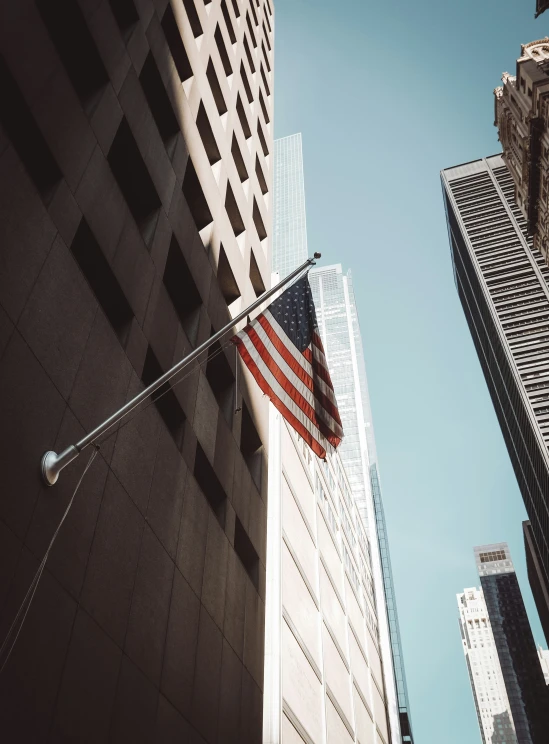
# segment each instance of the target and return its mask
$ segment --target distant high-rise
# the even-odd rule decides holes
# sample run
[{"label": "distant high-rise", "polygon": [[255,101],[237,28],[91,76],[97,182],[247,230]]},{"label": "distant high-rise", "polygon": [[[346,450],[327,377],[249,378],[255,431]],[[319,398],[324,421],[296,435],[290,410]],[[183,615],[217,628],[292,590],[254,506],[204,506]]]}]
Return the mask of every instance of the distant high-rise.
[{"label": "distant high-rise", "polygon": [[308,258],[307,245],[305,199],[301,133],[274,140],[273,181],[274,204],[273,209],[273,244],[272,261],[273,269],[279,273],[281,280]]},{"label": "distant high-rise", "polygon": [[508,698],[513,722],[519,744],[546,744],[549,730],[549,698],[536,647],[507,543],[499,543],[475,547],[475,558]]},{"label": "distant high-rise", "polygon": [[514,199],[514,182],[500,154],[444,170],[441,174],[456,285],[531,523],[532,548],[540,568],[536,578],[547,592],[549,571],[549,270],[541,253],[534,248],[528,235],[526,221]]},{"label": "distant high-rise", "polygon": [[540,646],[538,646],[538,654],[540,662],[546,685],[549,685],[549,650],[544,649]]},{"label": "distant high-rise", "polygon": [[310,279],[321,334],[337,399],[344,430],[344,438],[339,451],[362,521],[367,528],[372,546],[372,560],[376,593],[380,638],[385,666],[385,681],[393,741],[413,742],[398,622],[381,494],[361,335],[351,273],[344,275],[340,264],[312,269]]},{"label": "distant high-rise", "polygon": [[460,615],[459,620],[463,648],[475,704],[483,744],[491,744],[496,741],[502,744],[518,744],[508,698],[488,612],[482,591],[475,588],[468,588],[456,596]]}]

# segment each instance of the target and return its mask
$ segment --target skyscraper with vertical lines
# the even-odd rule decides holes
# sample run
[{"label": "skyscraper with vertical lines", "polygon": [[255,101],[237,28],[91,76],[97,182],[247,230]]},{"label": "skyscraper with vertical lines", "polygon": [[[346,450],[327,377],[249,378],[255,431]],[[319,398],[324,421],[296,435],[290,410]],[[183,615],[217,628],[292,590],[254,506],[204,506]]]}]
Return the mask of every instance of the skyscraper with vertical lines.
[{"label": "skyscraper with vertical lines", "polygon": [[548,585],[549,567],[549,270],[540,252],[534,249],[526,228],[526,222],[514,200],[514,183],[500,154],[441,171],[441,176],[456,285],[531,523],[531,545],[542,571],[541,579]]}]

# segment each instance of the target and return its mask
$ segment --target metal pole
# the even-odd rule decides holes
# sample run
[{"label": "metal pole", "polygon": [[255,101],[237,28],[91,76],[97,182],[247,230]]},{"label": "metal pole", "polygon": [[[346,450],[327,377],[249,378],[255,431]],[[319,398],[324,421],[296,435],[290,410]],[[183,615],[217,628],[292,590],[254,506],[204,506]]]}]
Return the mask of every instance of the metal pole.
[{"label": "metal pole", "polygon": [[315,253],[314,258],[310,258],[275,286],[266,292],[226,325],[169,370],[157,380],[146,388],[77,443],[68,447],[59,454],[48,450],[43,456],[41,462],[41,471],[44,482],[51,487],[56,483],[60,472],[71,462],[88,446],[153,393],[229,331],[250,313],[294,278],[308,266],[315,265],[315,260],[321,257],[320,253]]}]

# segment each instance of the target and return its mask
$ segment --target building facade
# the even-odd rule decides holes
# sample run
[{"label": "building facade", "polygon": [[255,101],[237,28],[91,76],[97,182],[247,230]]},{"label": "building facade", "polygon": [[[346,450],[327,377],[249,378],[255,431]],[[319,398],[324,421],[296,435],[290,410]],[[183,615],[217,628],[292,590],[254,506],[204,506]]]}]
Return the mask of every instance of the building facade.
[{"label": "building facade", "polygon": [[542,671],[546,685],[549,685],[549,651],[538,645],[538,654]]},{"label": "building facade", "polygon": [[308,259],[303,161],[301,133],[274,140],[273,181],[273,237],[272,266],[282,279]]},{"label": "building facade", "polygon": [[526,222],[529,234],[533,236],[534,247],[542,253],[546,261],[549,261],[549,107],[549,37],[521,45],[521,55],[516,64],[516,75],[502,74],[503,86],[495,88],[495,122],[503,150],[502,156],[515,183],[515,200]]},{"label": "building facade", "polygon": [[512,721],[519,744],[545,744],[549,728],[549,696],[531,629],[508,547],[506,542],[475,547],[475,557],[483,594],[506,689]]},{"label": "building facade", "polygon": [[532,524],[528,521],[523,521],[523,528],[527,570],[529,582],[535,602],[543,631],[547,641],[549,638],[549,589],[538,553],[535,539],[532,532]]},{"label": "building facade", "polygon": [[518,744],[513,722],[507,693],[488,612],[482,590],[474,588],[468,588],[458,595],[459,622],[462,644],[483,744]]},{"label": "building facade", "polygon": [[[256,298],[270,282],[274,18],[272,0],[111,0],[107,2],[6,0],[0,7],[0,71],[3,99],[0,115],[0,379],[1,463],[4,476],[0,496],[0,636],[3,640],[84,467],[83,458],[68,467],[51,490],[40,482],[39,462],[44,450],[65,448],[102,421]],[[213,351],[176,384],[166,387],[152,405],[103,441],[53,549],[17,643],[0,678],[0,728],[5,741],[102,741],[261,742],[267,508],[268,405],[242,370],[235,403],[236,352],[222,347]]]},{"label": "building facade", "polygon": [[548,587],[549,570],[549,271],[541,253],[533,247],[527,231],[526,221],[514,199],[514,182],[500,154],[442,171],[442,182],[454,275],[459,295],[530,520],[533,545],[540,567],[539,580]]},{"label": "building facade", "polygon": [[338,453],[321,462],[272,408],[269,465],[268,560],[266,611],[264,744],[388,744],[394,740],[390,734],[369,539],[352,496],[352,490]]}]

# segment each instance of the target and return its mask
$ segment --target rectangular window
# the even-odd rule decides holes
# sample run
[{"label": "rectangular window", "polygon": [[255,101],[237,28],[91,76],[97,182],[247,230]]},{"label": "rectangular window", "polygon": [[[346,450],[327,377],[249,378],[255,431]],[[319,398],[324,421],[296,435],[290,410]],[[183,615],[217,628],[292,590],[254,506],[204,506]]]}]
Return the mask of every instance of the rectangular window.
[{"label": "rectangular window", "polygon": [[265,121],[267,124],[270,122],[270,118],[268,112],[261,89],[259,91],[259,98],[260,104],[263,114]]},{"label": "rectangular window", "polygon": [[154,233],[161,203],[147,168],[144,162],[125,116],[119,127],[107,157],[109,164],[146,244],[150,246]]},{"label": "rectangular window", "polygon": [[194,0],[183,0],[183,4],[185,8],[194,37],[196,38],[202,35],[203,31],[201,25],[198,13],[195,5]]},{"label": "rectangular window", "polygon": [[209,120],[203,102],[201,102],[199,108],[196,124],[209,160],[210,164],[213,165],[221,159],[221,155]]},{"label": "rectangular window", "polygon": [[239,119],[245,138],[248,139],[250,138],[252,134],[244,108],[239,93],[237,99],[237,112]]},{"label": "rectangular window", "polygon": [[176,137],[179,131],[179,125],[173,110],[172,105],[155,62],[152,52],[149,52],[144,64],[139,78],[152,114],[167,151],[171,158],[176,142]]},{"label": "rectangular window", "polygon": [[253,217],[257,232],[260,240],[267,238],[267,234],[261,215],[259,208],[256,201],[254,196],[253,203]]},{"label": "rectangular window", "polygon": [[261,190],[262,194],[264,195],[268,192],[268,188],[267,183],[265,178],[260,164],[259,159],[256,154],[255,170]]},{"label": "rectangular window", "polygon": [[263,294],[266,290],[259,268],[256,261],[253,248],[250,253],[250,264],[249,275],[256,297],[258,297]]},{"label": "rectangular window", "polygon": [[109,0],[110,7],[123,38],[126,42],[128,40],[135,26],[139,20],[139,16],[135,7],[133,0]]},{"label": "rectangular window", "polygon": [[231,150],[238,174],[242,183],[249,179],[244,160],[235,135],[233,134]]},{"label": "rectangular window", "polygon": [[231,425],[235,407],[234,400],[234,389],[235,379],[231,368],[225,354],[221,349],[220,343],[216,342],[209,348],[208,355],[208,361],[206,367],[206,377],[218,404],[221,412],[228,424]]},{"label": "rectangular window", "polygon": [[191,212],[196,226],[199,231],[211,223],[213,219],[193,164],[191,159],[189,158],[186,169],[182,187],[182,191]]},{"label": "rectangular window", "polygon": [[221,245],[217,273],[217,279],[221,292],[228,306],[238,299],[241,295],[240,291],[229,262],[225,251],[223,245]]},{"label": "rectangular window", "polygon": [[251,23],[249,14],[246,14],[246,19],[248,28],[250,35],[254,48],[257,48],[257,41]]},{"label": "rectangular window", "polygon": [[220,56],[226,76],[228,77],[233,73],[226,47],[224,41],[222,33],[219,25],[217,25],[214,37]]},{"label": "rectangular window", "polygon": [[238,0],[232,0],[233,9],[235,13],[236,18],[239,18],[240,16],[240,10],[238,2]]},{"label": "rectangular window", "polygon": [[169,48],[181,81],[182,83],[189,79],[194,75],[181,36],[171,5],[168,3],[167,7],[162,20],[162,26],[166,39]]},{"label": "rectangular window", "polygon": [[243,63],[241,63],[240,70],[240,75],[243,83],[247,98],[249,103],[252,103],[253,99],[253,95]]},{"label": "rectangular window", "polygon": [[249,45],[246,36],[244,36],[244,47],[249,64],[252,74],[255,73],[255,67]]},{"label": "rectangular window", "polygon": [[90,114],[96,106],[103,88],[108,82],[109,78],[79,5],[72,0],[38,0],[37,7],[66,71],[86,113]]},{"label": "rectangular window", "polygon": [[0,121],[42,199],[46,204],[50,202],[57,187],[62,178],[61,172],[52,154],[23,97],[17,84],[4,60],[0,56],[0,87],[2,91],[2,104],[0,108]]},{"label": "rectangular window", "polygon": [[163,283],[173,304],[179,319],[188,339],[192,346],[196,345],[202,300],[183,254],[176,238],[172,236],[163,277]]},{"label": "rectangular window", "polygon": [[235,517],[235,526],[234,545],[235,551],[243,565],[256,590],[259,588],[259,557],[250,539],[238,517]]},{"label": "rectangular window", "polygon": [[263,448],[261,440],[245,403],[243,400],[241,415],[241,438],[240,449],[252,477],[258,489],[261,489],[262,459]]},{"label": "rectangular window", "polygon": [[225,114],[227,112],[227,108],[213,63],[211,57],[208,63],[206,72],[209,84],[220,116]]},{"label": "rectangular window", "polygon": [[225,202],[225,207],[236,238],[245,230],[245,227],[233,192],[230,184],[228,181]]},{"label": "rectangular window", "polygon": [[222,528],[226,527],[225,526],[226,506],[227,496],[220,482],[201,445],[197,441],[194,468],[193,473],[197,483],[217,518]]},{"label": "rectangular window", "polygon": [[267,96],[270,96],[270,89],[264,69],[262,64],[260,64],[260,71],[263,82],[264,83],[265,89]]},{"label": "rectangular window", "polygon": [[232,45],[237,41],[229,11],[227,5],[226,0],[222,0],[221,7],[223,15],[229,36]]},{"label": "rectangular window", "polygon": [[80,223],[70,247],[71,252],[83,273],[120,342],[124,346],[128,337],[134,315],[117,279],[94,236],[84,217]]},{"label": "rectangular window", "polygon": [[[185,415],[178,400],[173,391],[168,381],[152,394],[151,398],[170,433],[178,449],[182,448],[184,431]],[[148,386],[160,378],[164,372],[161,367],[150,345],[149,344],[141,378],[144,385]]]},{"label": "rectangular window", "polygon": [[265,49],[263,42],[262,41],[261,46],[262,50],[267,69],[270,74],[271,70],[271,67],[269,61],[268,55]]},{"label": "rectangular window", "polygon": [[262,149],[265,156],[266,157],[268,156],[269,152],[267,144],[259,119],[258,118],[257,129],[257,130]]}]

